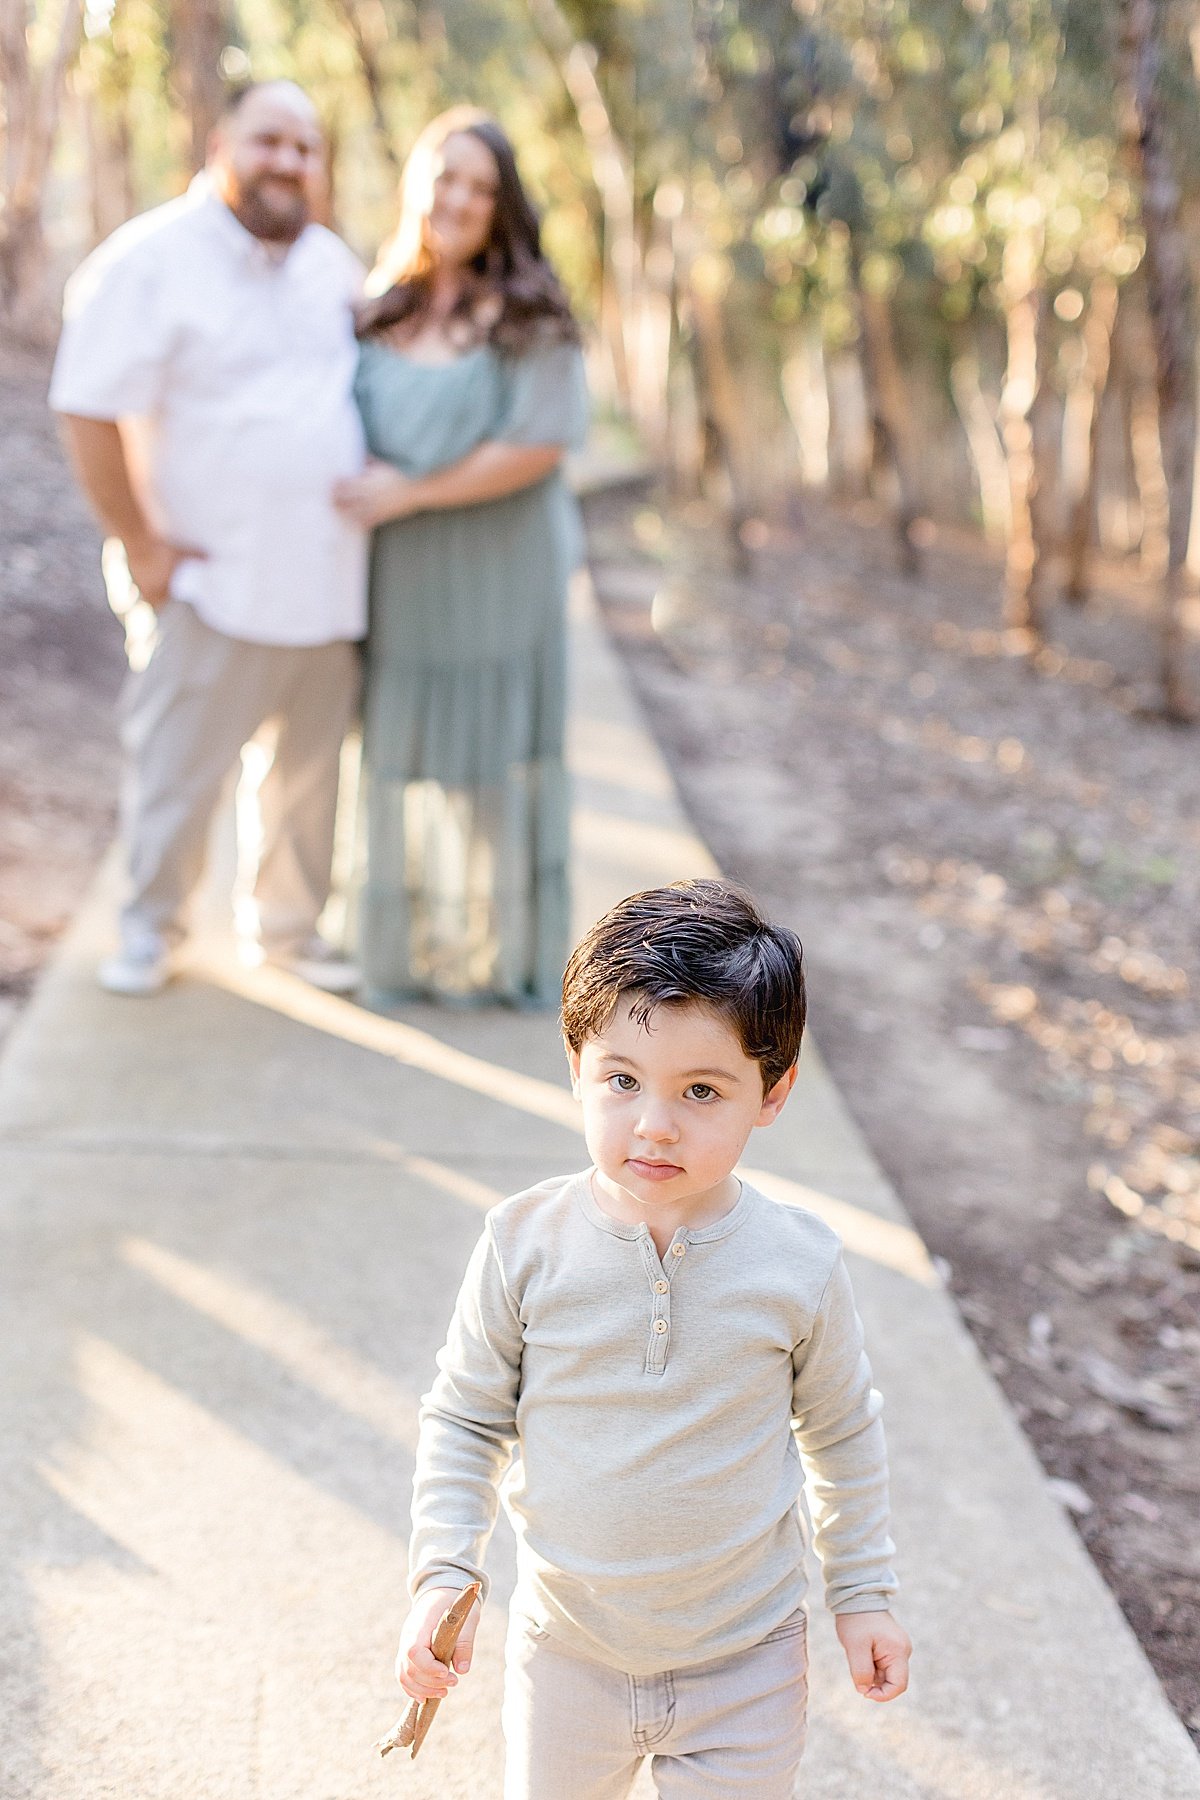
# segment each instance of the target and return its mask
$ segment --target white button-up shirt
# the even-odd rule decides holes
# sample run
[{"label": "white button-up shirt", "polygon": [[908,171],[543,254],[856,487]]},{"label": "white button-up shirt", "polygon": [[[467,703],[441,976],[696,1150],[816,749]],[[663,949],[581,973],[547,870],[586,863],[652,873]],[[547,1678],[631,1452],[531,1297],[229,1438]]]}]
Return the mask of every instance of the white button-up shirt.
[{"label": "white button-up shirt", "polygon": [[123,226],[88,258],[68,285],[63,332],[51,385],[50,404],[59,412],[120,421],[134,479],[153,522],[170,540],[206,553],[178,566],[171,595],[192,604],[206,623],[227,635],[257,643],[302,646],[362,637],[365,631],[365,537],[342,520],[330,503],[333,483],[361,469],[365,447],[351,388],[357,357],[350,304],[361,288],[362,270],[350,251],[332,232],[311,223],[281,258],[246,230],[200,176],[184,196]]}]

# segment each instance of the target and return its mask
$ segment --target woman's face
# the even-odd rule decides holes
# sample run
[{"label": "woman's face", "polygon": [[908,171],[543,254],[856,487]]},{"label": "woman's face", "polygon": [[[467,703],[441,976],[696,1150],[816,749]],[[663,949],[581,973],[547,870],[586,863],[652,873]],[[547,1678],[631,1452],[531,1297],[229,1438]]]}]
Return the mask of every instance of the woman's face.
[{"label": "woman's face", "polygon": [[485,143],[471,133],[463,132],[452,134],[434,155],[432,200],[426,223],[427,241],[436,258],[452,265],[465,266],[486,247],[491,232],[499,188],[499,172],[495,158]]}]

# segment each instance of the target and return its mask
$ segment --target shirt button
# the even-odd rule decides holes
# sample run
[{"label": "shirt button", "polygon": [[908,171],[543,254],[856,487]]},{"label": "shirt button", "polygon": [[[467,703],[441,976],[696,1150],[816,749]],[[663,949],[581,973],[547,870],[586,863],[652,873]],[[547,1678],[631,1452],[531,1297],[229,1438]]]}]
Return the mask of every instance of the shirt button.
[{"label": "shirt button", "polygon": [[671,1246],[671,1253],[676,1257],[680,1257],[684,1255],[686,1246],[682,1243],[676,1243]]},{"label": "shirt button", "polygon": [[666,1320],[659,1318],[654,1321],[654,1329],[656,1333],[661,1335],[667,1331],[668,1327]]},{"label": "shirt button", "polygon": [[669,1284],[664,1280],[659,1280],[654,1285],[654,1291],[659,1294],[666,1294],[669,1290]]}]

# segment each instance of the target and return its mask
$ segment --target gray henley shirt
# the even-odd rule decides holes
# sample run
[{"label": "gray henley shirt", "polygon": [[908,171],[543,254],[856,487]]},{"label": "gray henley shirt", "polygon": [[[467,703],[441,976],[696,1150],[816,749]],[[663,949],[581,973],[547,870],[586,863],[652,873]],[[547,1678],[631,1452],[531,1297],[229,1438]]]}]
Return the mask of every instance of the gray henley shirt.
[{"label": "gray henley shirt", "polygon": [[885,1609],[897,1584],[890,1565],[886,1460],[880,1411],[837,1235],[812,1213],[773,1201],[745,1183],[732,1210],[713,1224],[678,1230],[661,1260],[646,1226],[611,1219],[595,1202],[589,1172],[549,1180],[494,1207],[465,1276],[433,1388],[422,1403],[410,1557],[412,1591],[479,1580],[501,1490],[518,1539],[518,1607],[563,1647],[638,1676],[733,1654],[759,1641],[800,1607],[805,1595],[804,1536],[798,1502],[804,1484],[830,1608],[837,1613]]}]

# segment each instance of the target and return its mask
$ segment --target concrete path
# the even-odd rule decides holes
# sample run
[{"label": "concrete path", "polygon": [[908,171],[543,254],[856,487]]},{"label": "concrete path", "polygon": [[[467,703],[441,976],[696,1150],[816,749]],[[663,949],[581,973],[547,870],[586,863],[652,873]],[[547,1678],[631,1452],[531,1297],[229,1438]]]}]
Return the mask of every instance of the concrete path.
[{"label": "concrete path", "polygon": [[[0,1068],[0,1408],[0,1794],[7,1800],[361,1800],[381,1795],[500,1800],[498,1700],[502,1605],[489,1608],[477,1670],[443,1716],[419,1762],[377,1761],[370,1746],[401,1710],[389,1670],[403,1605],[404,1533],[415,1409],[484,1207],[534,1178],[584,1161],[552,1022],[544,1018],[417,1011],[387,1022],[275,975],[237,973],[218,941],[200,947],[190,976],[153,1004],[112,1001],[92,986],[92,964],[108,942],[111,894],[101,886],[43,983]],[[810,1047],[794,1104],[752,1147],[757,1178],[783,1197],[817,1208],[844,1234],[888,1411],[906,1620],[918,1644],[914,1688],[902,1703],[875,1710],[852,1693],[824,1615],[817,1613],[811,1746],[802,1793],[815,1800],[1189,1800],[1200,1795],[1200,1763],[940,1287],[923,1249]],[[709,866],[585,604],[577,624],[578,915],[581,925],[623,892]],[[494,1551],[499,1600],[509,1583],[510,1545],[503,1527]]]}]

